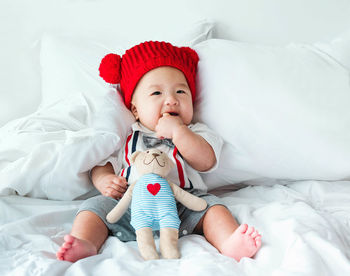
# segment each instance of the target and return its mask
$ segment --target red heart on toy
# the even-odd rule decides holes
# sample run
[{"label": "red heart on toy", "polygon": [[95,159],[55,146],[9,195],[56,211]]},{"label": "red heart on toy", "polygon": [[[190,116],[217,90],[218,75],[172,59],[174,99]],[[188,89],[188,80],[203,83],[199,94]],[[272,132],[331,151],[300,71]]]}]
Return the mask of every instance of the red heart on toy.
[{"label": "red heart on toy", "polygon": [[147,185],[147,189],[151,194],[155,196],[159,191],[161,187],[159,183],[154,183],[156,184],[149,184]]}]

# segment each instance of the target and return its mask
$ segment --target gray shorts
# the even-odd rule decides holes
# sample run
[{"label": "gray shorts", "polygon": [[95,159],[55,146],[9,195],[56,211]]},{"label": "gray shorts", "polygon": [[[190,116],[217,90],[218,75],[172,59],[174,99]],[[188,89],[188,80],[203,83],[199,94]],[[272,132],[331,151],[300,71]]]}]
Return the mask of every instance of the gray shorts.
[{"label": "gray shorts", "polygon": [[[109,235],[115,236],[124,242],[137,240],[134,228],[130,225],[131,216],[130,207],[118,222],[112,224],[106,221],[107,214],[113,209],[118,202],[118,200],[100,195],[98,195],[84,201],[78,210],[77,214],[82,211],[90,211],[98,215],[106,225],[109,231]],[[190,210],[178,202],[177,206],[179,217],[181,221],[179,232],[179,237],[181,237],[193,233],[196,226],[207,210],[209,208],[215,205],[222,205],[226,207],[222,200],[214,195],[194,190],[191,193],[206,200],[208,205],[205,210],[198,212]],[[159,237],[159,231],[153,231],[155,238]]]}]

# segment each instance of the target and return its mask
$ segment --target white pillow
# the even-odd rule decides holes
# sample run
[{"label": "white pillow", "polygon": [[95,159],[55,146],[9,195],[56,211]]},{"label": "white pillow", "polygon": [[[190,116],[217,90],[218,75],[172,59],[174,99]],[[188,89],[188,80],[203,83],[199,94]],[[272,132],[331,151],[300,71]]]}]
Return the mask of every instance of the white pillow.
[{"label": "white pillow", "polygon": [[11,122],[0,129],[0,195],[17,194],[24,196],[62,200],[72,200],[90,191],[92,187],[88,174],[89,170],[117,150],[124,144],[129,125],[135,120],[130,112],[126,111],[120,96],[112,90],[104,96],[87,99],[82,93],[74,95],[68,99],[59,101],[51,106],[46,107],[26,117]]},{"label": "white pillow", "polygon": [[[196,120],[204,122],[223,137],[227,144],[216,176],[226,184],[261,177],[285,179],[305,179],[336,180],[350,177],[350,84],[349,71],[333,58],[311,45],[292,44],[284,47],[270,46],[212,39],[193,46],[200,56],[198,75],[198,95],[195,114]],[[215,174],[210,176],[210,180],[215,179]]]},{"label": "white pillow", "polygon": [[[42,99],[41,106],[45,106],[77,93],[82,93],[88,97],[95,95],[101,95],[105,93],[107,85],[99,75],[98,69],[101,60],[106,54],[111,53],[123,54],[125,50],[142,41],[124,41],[117,38],[110,40],[99,41],[75,37],[67,37],[47,34],[42,37],[40,57],[42,82]],[[176,45],[185,46],[190,46],[203,41],[211,37],[214,26],[214,22],[207,20],[200,21],[191,28],[183,33],[182,37],[169,41]]]},{"label": "white pillow", "polygon": [[350,69],[350,30],[347,31],[343,33],[342,33],[336,37],[330,42],[329,43],[323,42],[315,43],[315,46],[320,50],[328,54],[332,57],[334,58],[347,68],[349,71]]}]

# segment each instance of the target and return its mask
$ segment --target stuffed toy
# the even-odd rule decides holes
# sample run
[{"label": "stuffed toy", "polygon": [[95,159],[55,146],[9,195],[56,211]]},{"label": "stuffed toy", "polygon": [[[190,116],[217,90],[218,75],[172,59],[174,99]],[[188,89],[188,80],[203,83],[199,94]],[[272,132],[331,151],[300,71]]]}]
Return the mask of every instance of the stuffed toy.
[{"label": "stuffed toy", "polygon": [[130,160],[132,165],[135,166],[140,177],[137,181],[131,184],[124,195],[118,203],[107,215],[107,221],[111,223],[117,222],[123,215],[128,208],[131,201],[131,224],[136,232],[136,237],[139,249],[142,256],[145,260],[150,260],[159,258],[156,248],[152,230],[160,230],[160,251],[163,257],[167,259],[176,259],[181,257],[178,248],[178,234],[180,223],[175,199],[191,210],[198,211],[204,210],[207,206],[206,201],[185,191],[177,185],[167,181],[166,177],[174,165],[167,155],[158,149],[150,149],[143,152],[137,151],[132,154]]}]

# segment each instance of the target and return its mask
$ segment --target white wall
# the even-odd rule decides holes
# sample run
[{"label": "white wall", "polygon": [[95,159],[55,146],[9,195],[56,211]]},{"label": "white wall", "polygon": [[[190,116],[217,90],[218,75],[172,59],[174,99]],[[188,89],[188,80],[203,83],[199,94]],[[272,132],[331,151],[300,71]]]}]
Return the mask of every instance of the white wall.
[{"label": "white wall", "polygon": [[235,0],[179,0],[175,1],[157,0],[140,1],[94,0],[1,0],[0,9],[0,126],[12,119],[31,113],[36,109],[40,102],[40,79],[39,54],[40,38],[43,32],[51,32],[99,38],[105,38],[111,35],[117,35],[124,39],[137,40],[141,41],[149,39],[170,38],[200,19],[207,18],[214,19],[218,24],[214,34],[220,38],[233,39],[245,41],[278,44],[283,44],[291,41],[310,42],[321,40],[328,40],[338,33],[350,28],[350,0]]}]

